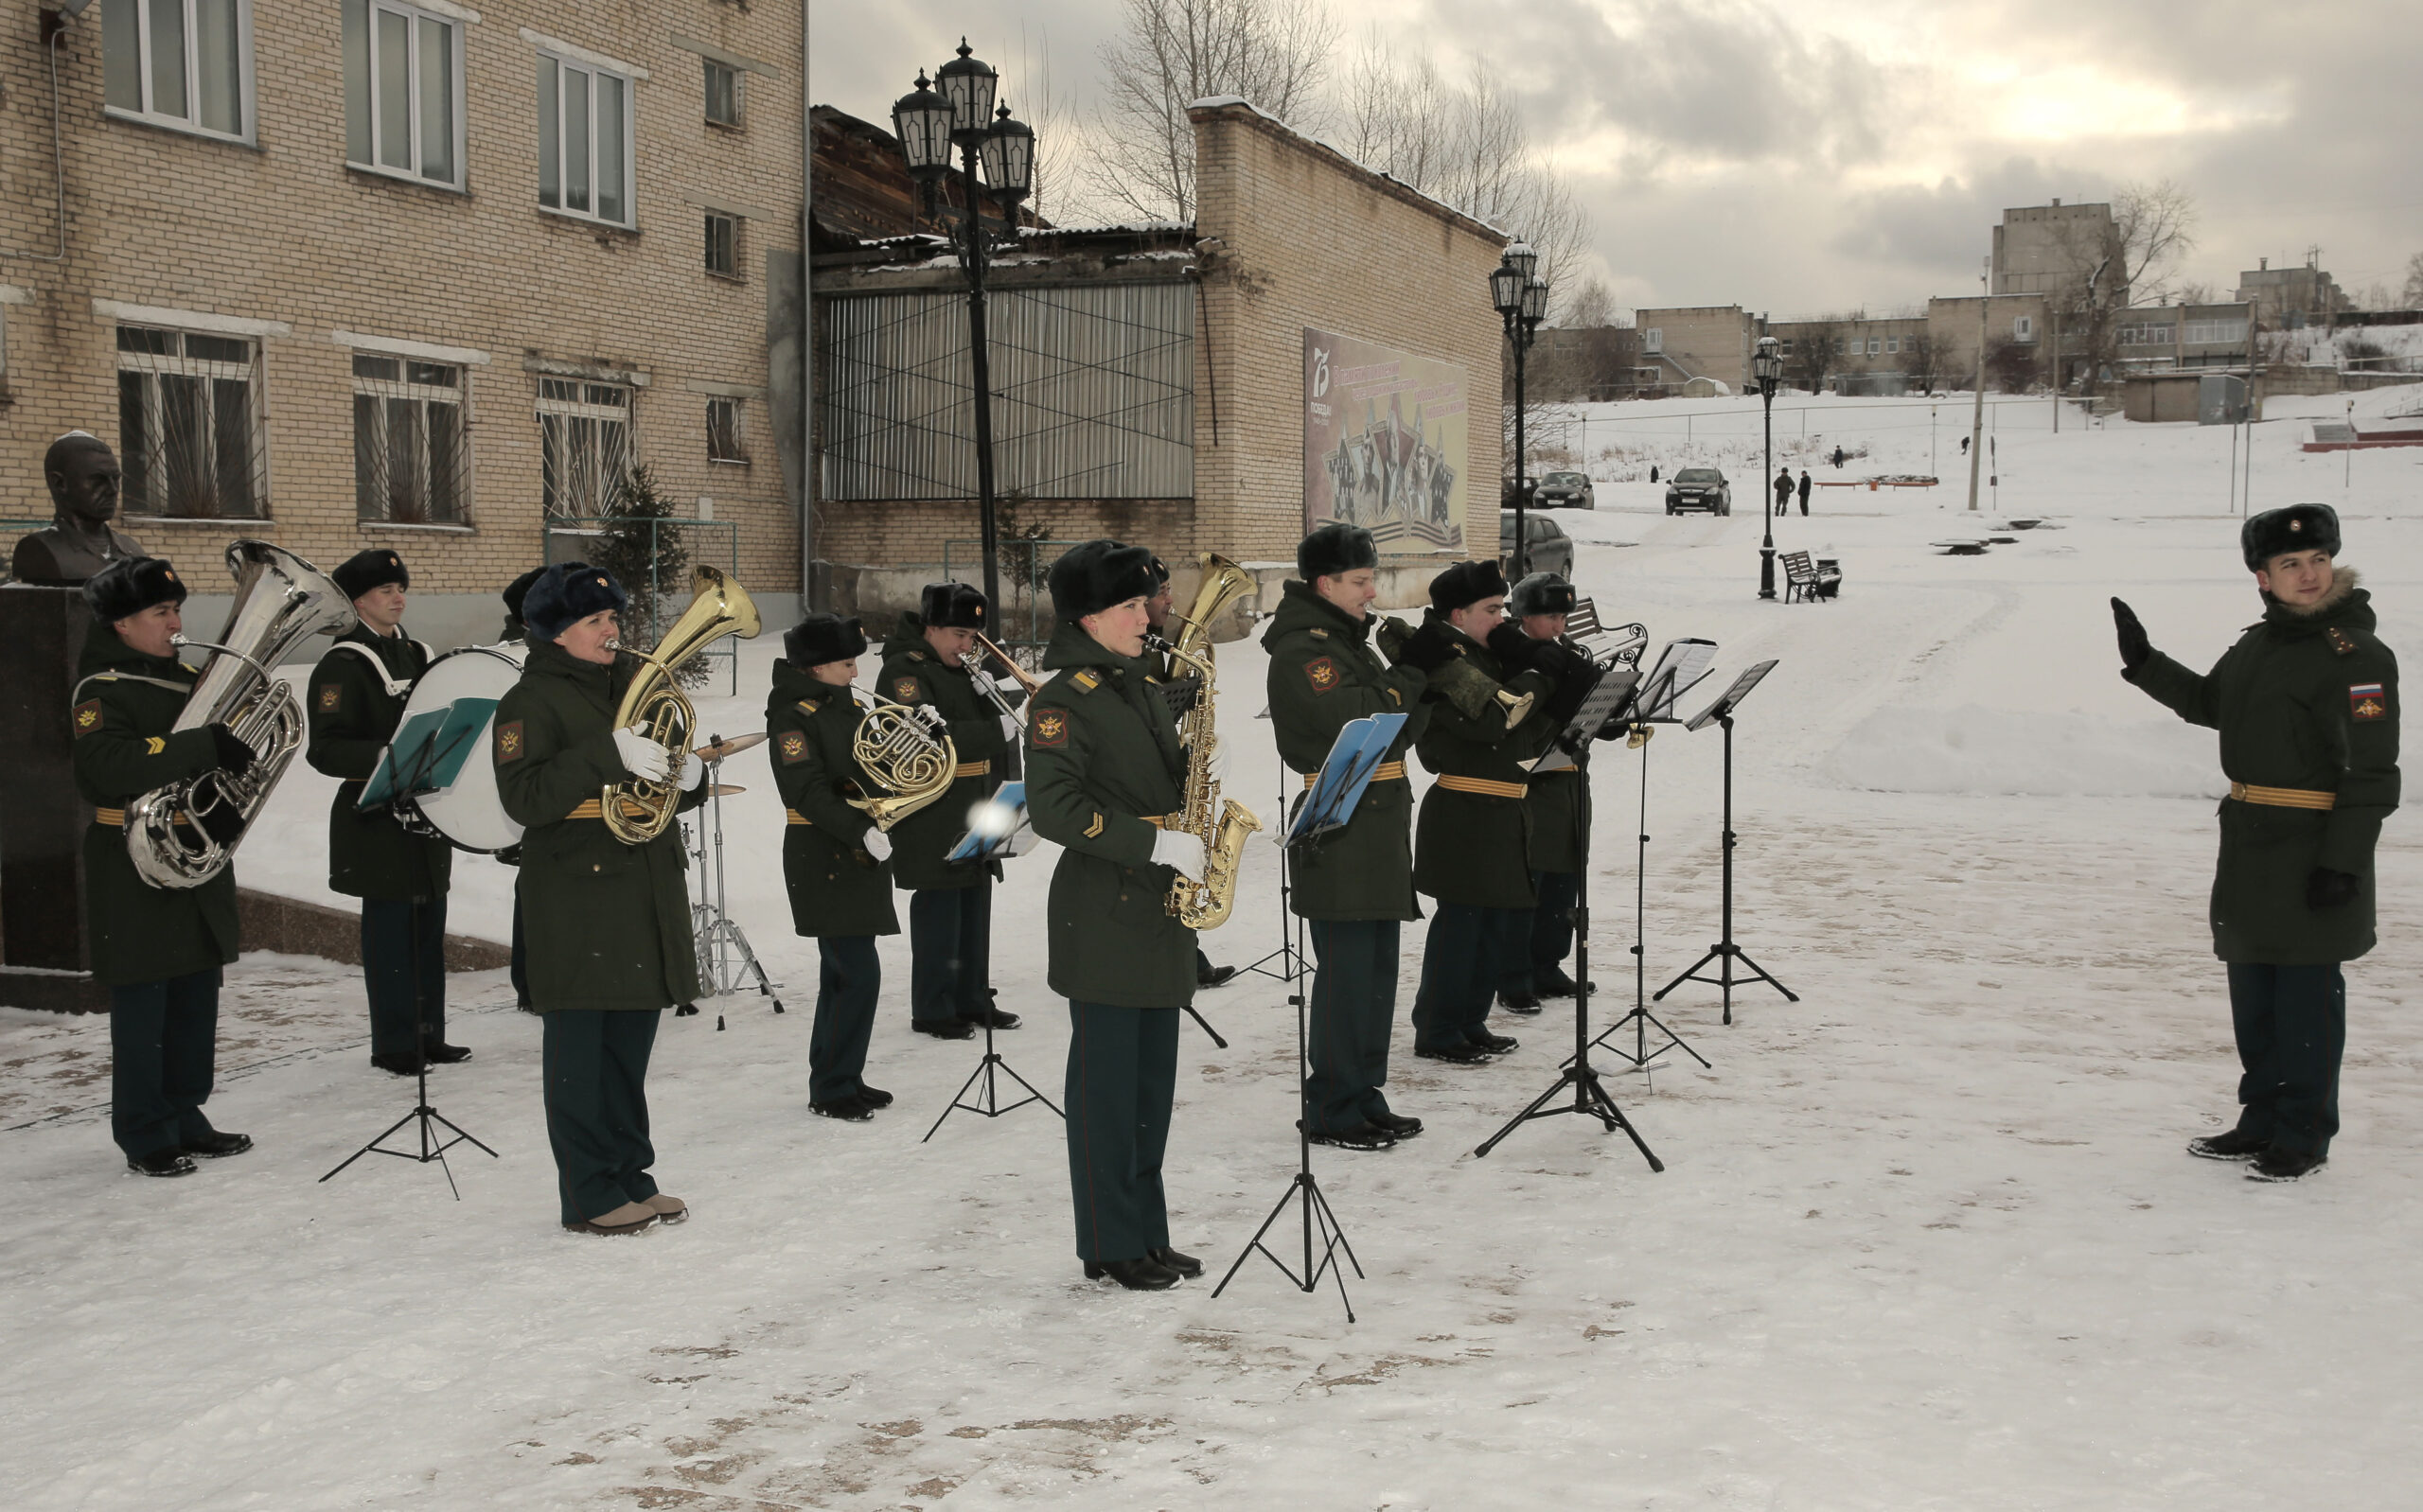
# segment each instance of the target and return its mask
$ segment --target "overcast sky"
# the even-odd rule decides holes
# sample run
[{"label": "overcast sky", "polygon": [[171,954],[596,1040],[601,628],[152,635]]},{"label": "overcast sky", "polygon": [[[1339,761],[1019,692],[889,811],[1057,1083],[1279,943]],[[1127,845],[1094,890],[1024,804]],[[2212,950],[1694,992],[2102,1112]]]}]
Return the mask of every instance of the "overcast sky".
[{"label": "overcast sky", "polygon": [[[2201,216],[2183,273],[2226,290],[2261,256],[2301,262],[2309,245],[2351,293],[2378,281],[2398,290],[2409,256],[2423,249],[2423,7],[2409,0],[2031,0],[2027,5],[1934,0],[1335,0],[1351,37],[1377,26],[1399,49],[1427,49],[1449,73],[1486,56],[1517,94],[1539,147],[1590,211],[1599,269],[1625,307],[1737,303],[1778,316],[1860,307],[1878,311],[1975,290],[1991,226],[2006,206],[2101,199],[2130,180],[2175,179],[2193,195]],[[813,0],[816,98],[878,121],[916,70],[948,57],[963,26],[1023,114],[1044,80],[1083,113],[1101,77],[1095,48],[1119,25],[1119,0],[964,0],[950,8]]]}]

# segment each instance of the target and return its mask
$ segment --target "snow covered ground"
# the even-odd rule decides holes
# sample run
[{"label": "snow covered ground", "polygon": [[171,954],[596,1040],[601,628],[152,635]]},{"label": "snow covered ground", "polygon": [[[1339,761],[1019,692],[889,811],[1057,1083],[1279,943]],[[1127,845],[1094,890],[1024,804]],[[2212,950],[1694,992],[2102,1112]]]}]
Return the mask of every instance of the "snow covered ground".
[{"label": "snow covered ground", "polygon": [[[742,996],[663,1028],[651,1083],[662,1178],[698,1216],[627,1242],[560,1234],[536,1084],[538,1032],[496,973],[454,977],[455,1034],[478,1058],[432,1081],[437,1107],[502,1152],[455,1152],[459,1204],[438,1171],[383,1159],[314,1179],[410,1105],[407,1087],[368,1068],[356,980],[318,960],[250,956],[230,975],[215,1117],[260,1147],[180,1183],[127,1177],[107,1140],[106,1027],[14,1013],[0,1019],[0,1190],[16,1215],[0,1256],[11,1345],[0,1372],[0,1481],[11,1508],[1514,1507],[1571,1499],[1638,1508],[2404,1507],[2422,1471],[2423,1031],[2414,1022],[2423,846],[2401,815],[2382,845],[2383,947],[2352,969],[2343,1131],[2328,1169],[2301,1186],[2260,1187],[2180,1147],[2230,1116],[2236,1068],[2202,914],[2219,777],[2210,744],[2117,679],[2105,598],[2130,597],[2162,647],[2202,665],[2256,611],[2236,554],[2226,431],[2050,422],[2043,400],[1996,408],[1999,498],[1967,515],[1953,402],[1940,405],[1937,490],[1825,489],[1777,540],[1844,561],[1839,604],[1758,603],[1757,407],[1741,399],[1593,409],[1598,514],[1560,513],[1606,617],[1720,642],[1719,674],[1781,658],[1739,721],[1740,936],[1802,999],[1745,990],[1724,1028],[1713,990],[1687,986],[1657,1010],[1712,1062],[1611,1080],[1666,1172],[1577,1118],[1531,1124],[1482,1160],[1471,1149],[1554,1078],[1571,1010],[1509,1024],[1522,1050],[1485,1069],[1414,1061],[1401,1029],[1390,1099],[1430,1131],[1389,1152],[1316,1158],[1368,1277],[1308,1298],[1256,1257],[1217,1300],[1208,1280],[1152,1297],[1085,1284],[1071,1257],[1060,1122],[1041,1107],[926,1130],[982,1052],[908,1031],[899,939],[869,1072],[901,1100],[872,1125],[833,1125],[805,1111],[814,952],[787,933],[772,788],[753,755],[726,775],[734,911],[784,985],[787,1015]],[[1294,1032],[1282,984],[1251,976],[1199,1001],[1231,1048],[1187,1029],[1169,1177],[1178,1243],[1223,1270],[1289,1181]],[[2303,457],[2294,409],[2282,402],[2255,432],[2254,502],[2333,501],[2396,647],[2423,647],[2423,456]],[[1719,735],[1666,730],[1650,744],[1646,959],[1653,991],[1716,938]],[[997,905],[997,982],[1027,1022],[1000,1048],[1057,1101],[1067,1017],[1039,980],[1046,853],[1019,861]],[[1601,1018],[1629,1008],[1637,752],[1601,759],[1591,950]],[[1779,403],[1777,436],[1865,449],[1841,476],[1929,470],[1923,400]],[[321,897],[323,782],[296,771],[239,866],[247,883]],[[1275,819],[1276,762],[1258,726],[1264,659],[1249,642],[1221,651],[1233,794]],[[1663,518],[1646,462],[1720,462],[1743,483],[1732,519]],[[1277,944],[1275,855],[1257,844],[1237,922],[1208,939],[1215,959],[1247,962]],[[504,939],[509,882],[492,863],[463,859],[452,927]],[[704,703],[711,727],[753,730],[772,636],[743,653],[742,698]],[[2053,521],[1977,558],[1937,555],[1928,542],[2038,516]],[[1420,929],[1408,931],[1401,1008],[1419,970]]]}]

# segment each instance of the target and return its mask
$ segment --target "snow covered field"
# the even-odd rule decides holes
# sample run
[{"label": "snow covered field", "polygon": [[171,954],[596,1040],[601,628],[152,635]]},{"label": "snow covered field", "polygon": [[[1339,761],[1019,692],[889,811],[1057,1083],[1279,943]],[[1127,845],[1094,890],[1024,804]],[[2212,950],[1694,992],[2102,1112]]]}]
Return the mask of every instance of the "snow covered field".
[{"label": "snow covered field", "polygon": [[[1471,1149],[1549,1081],[1570,1043],[1570,1008],[1496,1026],[1524,1046],[1483,1069],[1413,1060],[1401,1028],[1390,1100],[1430,1130],[1388,1153],[1317,1152],[1317,1167],[1370,1278],[1307,1298],[1257,1257],[1216,1301],[1208,1279],[1156,1297],[1084,1283],[1071,1257],[1060,1122],[1041,1107],[926,1130],[982,1052],[909,1032],[897,938],[869,1075],[901,1100],[870,1126],[816,1120],[805,1109],[814,950],[788,934],[772,787],[753,752],[726,774],[736,914],[784,985],[785,1016],[746,996],[662,1028],[651,1086],[663,1181],[696,1205],[690,1223],[616,1243],[559,1232],[536,1081],[538,1031],[496,972],[453,978],[454,1037],[478,1057],[432,1079],[437,1107],[503,1152],[456,1152],[457,1204],[438,1171],[383,1159],[314,1179],[410,1105],[408,1087],[370,1069],[353,974],[303,958],[250,956],[229,975],[214,1117],[260,1148],[179,1183],[128,1177],[108,1140],[105,1025],[0,1016],[0,1142],[13,1222],[0,1256],[11,1345],[0,1369],[0,1477],[10,1508],[1517,1507],[1573,1498],[1635,1508],[2406,1507],[2422,1474],[2423,1030],[2414,1024],[2423,848],[2410,816],[2392,820],[2381,853],[2384,945],[2352,969],[2343,1130],[2330,1167],[2300,1186],[2260,1187],[2180,1147],[2231,1117],[2236,1063],[2202,912],[2220,777],[2210,743],[2117,679],[2105,598],[2128,596],[2163,649],[2205,665],[2257,609],[2236,553],[2225,431],[2062,422],[2015,400],[1994,415],[2000,499],[1963,511],[1965,404],[1939,404],[1937,490],[1824,489],[1777,541],[1844,561],[1839,604],[1757,603],[1758,407],[1738,399],[1593,408],[1587,431],[1601,510],[1555,517],[1583,542],[1578,573],[1607,617],[1720,642],[1719,684],[1753,659],[1782,659],[1739,720],[1740,937],[1803,1001],[1745,990],[1726,1029],[1712,990],[1686,986],[1658,1010],[1712,1062],[1610,1081],[1667,1171],[1575,1118],[1529,1125],[1482,1160]],[[1198,1001],[1231,1048],[1187,1029],[1169,1176],[1177,1242],[1222,1272],[1284,1188],[1294,1161],[1293,1022],[1281,983],[1250,976]],[[2296,405],[2343,413],[2335,398],[2278,402],[2255,432],[2254,503],[2334,502],[2395,647],[2423,648],[2423,451],[2305,458]],[[1649,746],[1648,983],[1654,991],[1716,938],[1719,735],[1665,730]],[[1637,754],[1609,747],[1598,765],[1592,960],[1601,1018],[1629,1008]],[[997,903],[996,982],[1029,1024],[999,1045],[1056,1101],[1067,1018],[1039,979],[1045,853],[1019,861]],[[1925,400],[1785,402],[1777,442],[1866,449],[1840,476],[1928,470]],[[323,898],[325,782],[296,770],[239,867],[246,883]],[[1258,646],[1221,651],[1232,794],[1276,819]],[[1739,483],[1732,519],[1664,519],[1645,465],[1723,464]],[[1276,945],[1275,854],[1257,843],[1237,921],[1207,940],[1214,959],[1244,963]],[[510,881],[491,862],[461,860],[451,926],[504,939]],[[772,635],[744,650],[741,698],[701,704],[715,729],[754,730]],[[2006,517],[2053,521],[1973,558],[1928,547]],[[1420,927],[1408,930],[1401,1011],[1419,971]]]}]

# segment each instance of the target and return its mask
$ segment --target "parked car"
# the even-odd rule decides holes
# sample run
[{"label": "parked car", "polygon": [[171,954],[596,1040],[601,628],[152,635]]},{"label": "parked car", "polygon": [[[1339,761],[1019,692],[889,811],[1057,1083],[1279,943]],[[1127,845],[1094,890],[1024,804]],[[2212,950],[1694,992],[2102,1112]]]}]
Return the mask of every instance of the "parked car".
[{"label": "parked car", "polygon": [[1729,483],[1718,468],[1691,467],[1678,470],[1669,482],[1665,503],[1666,512],[1671,516],[1688,509],[1705,510],[1712,514],[1729,516],[1731,501]]},{"label": "parked car", "polygon": [[[1572,580],[1574,548],[1572,540],[1554,520],[1528,513],[1525,519],[1530,571],[1553,571]],[[1512,582],[1519,575],[1513,563],[1514,516],[1510,512],[1501,513],[1499,548],[1501,570]]]},{"label": "parked car", "polygon": [[1595,510],[1593,485],[1587,475],[1577,471],[1562,471],[1547,474],[1534,486],[1534,507],[1543,508],[1567,507]]}]

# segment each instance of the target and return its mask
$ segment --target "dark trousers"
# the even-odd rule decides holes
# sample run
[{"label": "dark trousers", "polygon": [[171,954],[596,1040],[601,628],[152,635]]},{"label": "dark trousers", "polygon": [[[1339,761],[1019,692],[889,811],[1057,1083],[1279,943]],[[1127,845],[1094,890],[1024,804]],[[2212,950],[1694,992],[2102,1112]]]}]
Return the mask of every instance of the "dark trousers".
[{"label": "dark trousers", "polygon": [[510,980],[515,992],[518,1006],[528,1006],[530,1002],[524,924],[517,876],[514,897],[511,934]]},{"label": "dark trousers", "polygon": [[1071,1035],[1064,1092],[1077,1254],[1086,1260],[1129,1260],[1170,1243],[1161,1170],[1170,1128],[1176,1067],[1179,1010],[1127,1008],[1070,1000]]},{"label": "dark trousers", "polygon": [[115,1141],[130,1159],[137,1159],[208,1135],[213,1128],[201,1110],[212,1091],[215,1072],[215,1036],[221,970],[213,969],[149,982],[113,987],[110,1030],[113,1058],[112,1130]]},{"label": "dark trousers", "polygon": [[1312,1129],[1335,1134],[1390,1111],[1384,1095],[1398,982],[1400,921],[1306,921],[1317,964],[1310,1003],[1309,1046],[1310,1073],[1305,1081],[1306,1111]]},{"label": "dark trousers", "polygon": [[2238,1095],[2242,1109],[2237,1128],[2287,1152],[2326,1155],[2339,1126],[2338,1084],[2345,1034],[2345,983],[2340,965],[2282,965],[2232,963],[2227,966],[2235,1035],[2243,1070]]},{"label": "dark trousers", "polygon": [[1806,518],[1809,513],[1810,492],[1805,488],[1798,493],[1799,512],[1802,517]]},{"label": "dark trousers", "polygon": [[820,982],[809,1047],[811,1101],[822,1103],[839,1100],[863,1091],[862,1076],[880,988],[880,965],[875,939],[871,936],[819,938]]},{"label": "dark trousers", "polygon": [[557,1168],[563,1219],[568,1223],[599,1217],[628,1203],[643,1201],[659,1190],[648,1169],[654,1159],[644,1081],[662,1011],[557,1010],[543,1013],[542,1065],[548,1137]]},{"label": "dark trousers", "polygon": [[912,956],[911,1000],[912,1022],[930,1024],[979,1018],[989,1002],[990,878],[984,878],[968,888],[918,890],[911,893],[910,928]]},{"label": "dark trousers", "polygon": [[1471,1041],[1483,1033],[1503,962],[1519,958],[1533,916],[1531,907],[1495,908],[1463,904],[1436,903],[1425,944],[1421,981],[1412,1015],[1417,1049],[1441,1048]]},{"label": "dark trousers", "polygon": [[409,1055],[422,1044],[423,1028],[432,1046],[445,1040],[445,981],[444,941],[448,902],[443,896],[418,901],[363,900],[361,922],[361,943],[369,1006],[373,1055]]},{"label": "dark trousers", "polygon": [[1575,936],[1570,913],[1579,899],[1580,878],[1577,872],[1533,871],[1532,878],[1539,904],[1531,911],[1528,938],[1522,950],[1509,958],[1499,976],[1499,991],[1504,993],[1537,993],[1539,981],[1569,955]]}]

